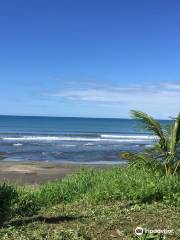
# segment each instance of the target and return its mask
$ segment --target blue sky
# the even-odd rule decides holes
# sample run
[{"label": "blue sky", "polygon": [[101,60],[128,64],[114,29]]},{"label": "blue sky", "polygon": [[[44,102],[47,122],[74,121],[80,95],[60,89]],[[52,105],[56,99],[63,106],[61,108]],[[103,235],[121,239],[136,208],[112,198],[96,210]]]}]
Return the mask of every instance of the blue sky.
[{"label": "blue sky", "polygon": [[29,1],[19,0],[8,0],[0,2],[0,79],[1,83],[0,106],[0,114],[21,115],[75,116],[92,117],[129,117],[130,108],[146,111],[158,118],[165,118],[176,115],[180,110],[180,12],[180,0],[153,0],[149,1],[139,0],[75,0],[33,0]]}]

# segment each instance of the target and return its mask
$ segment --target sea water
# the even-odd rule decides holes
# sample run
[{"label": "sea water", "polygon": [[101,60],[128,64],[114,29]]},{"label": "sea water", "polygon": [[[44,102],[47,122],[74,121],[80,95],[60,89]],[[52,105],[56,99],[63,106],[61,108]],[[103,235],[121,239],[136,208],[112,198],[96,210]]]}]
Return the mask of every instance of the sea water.
[{"label": "sea water", "polygon": [[[116,164],[125,162],[119,157],[119,153],[123,151],[141,151],[146,147],[152,146],[156,140],[156,137],[149,132],[144,130],[140,124],[136,121],[131,119],[89,118],[44,117],[0,116],[0,151],[5,153],[6,160],[12,160],[17,161],[22,160],[29,161],[49,161],[68,162],[89,164],[93,163],[100,164]],[[167,124],[170,122],[163,120],[161,124]]]}]

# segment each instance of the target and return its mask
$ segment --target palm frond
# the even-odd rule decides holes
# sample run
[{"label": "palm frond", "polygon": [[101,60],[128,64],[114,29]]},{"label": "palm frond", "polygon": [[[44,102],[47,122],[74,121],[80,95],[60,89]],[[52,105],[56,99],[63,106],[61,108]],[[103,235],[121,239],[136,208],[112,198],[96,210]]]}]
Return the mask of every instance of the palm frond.
[{"label": "palm frond", "polygon": [[174,124],[174,128],[175,130],[174,129],[175,133],[176,142],[177,144],[180,140],[180,113],[179,113],[176,119]]},{"label": "palm frond", "polygon": [[176,145],[179,143],[180,139],[180,113],[175,120],[174,122],[175,123],[171,125],[170,140],[170,153],[172,156],[172,158],[175,154],[176,150]]},{"label": "palm frond", "polygon": [[146,113],[145,113],[141,111],[132,110],[131,113],[132,117],[135,119],[140,120],[144,127],[146,129],[152,132],[159,137],[159,143],[163,149],[167,149],[167,140],[160,123],[152,117]]}]

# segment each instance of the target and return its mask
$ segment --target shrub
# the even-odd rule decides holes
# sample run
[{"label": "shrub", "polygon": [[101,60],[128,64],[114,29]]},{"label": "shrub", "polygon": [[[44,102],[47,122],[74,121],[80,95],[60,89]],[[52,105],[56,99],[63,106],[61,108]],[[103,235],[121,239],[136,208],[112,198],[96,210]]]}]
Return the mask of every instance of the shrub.
[{"label": "shrub", "polygon": [[13,205],[15,202],[17,198],[17,194],[18,196],[16,189],[12,186],[9,185],[5,183],[1,184],[0,185],[0,224],[2,224],[7,220],[13,215]]}]

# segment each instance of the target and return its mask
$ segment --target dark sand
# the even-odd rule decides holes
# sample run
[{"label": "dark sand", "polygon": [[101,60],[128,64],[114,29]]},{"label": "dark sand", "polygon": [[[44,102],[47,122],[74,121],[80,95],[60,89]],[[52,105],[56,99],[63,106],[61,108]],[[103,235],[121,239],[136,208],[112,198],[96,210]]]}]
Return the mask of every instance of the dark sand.
[{"label": "dark sand", "polygon": [[41,162],[35,161],[37,162],[27,161],[29,162],[20,161],[14,162],[16,161],[0,161],[0,182],[8,182],[22,184],[40,184],[46,182],[50,180],[61,179],[67,175],[78,171],[83,168],[91,168],[89,167],[102,168],[109,167],[111,166],[97,165],[82,165],[78,164],[60,163]]}]

